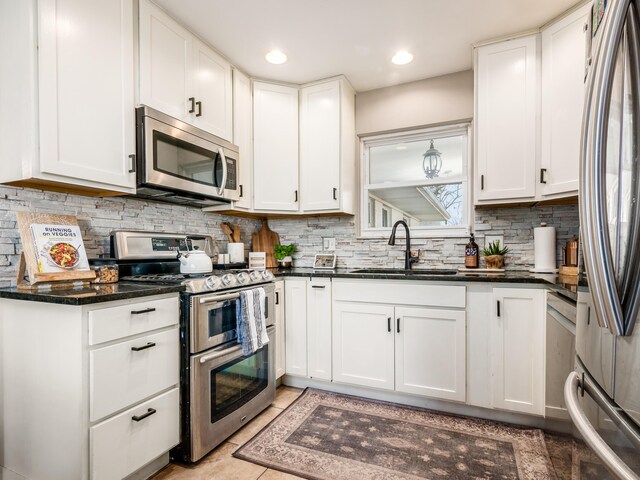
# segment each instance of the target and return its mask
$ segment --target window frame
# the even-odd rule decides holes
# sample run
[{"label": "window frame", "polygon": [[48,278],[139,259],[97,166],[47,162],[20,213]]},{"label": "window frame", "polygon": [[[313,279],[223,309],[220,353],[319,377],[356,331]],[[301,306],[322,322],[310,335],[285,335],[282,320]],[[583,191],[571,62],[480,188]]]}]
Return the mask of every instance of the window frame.
[{"label": "window frame", "polygon": [[[457,225],[411,226],[412,237],[419,238],[468,237],[473,222],[472,161],[472,126],[470,122],[452,124],[406,130],[396,132],[365,136],[360,137],[360,172],[361,176],[360,189],[360,204],[366,206],[366,211],[364,215],[360,215],[358,222],[360,238],[386,238],[390,235],[392,227],[369,228],[369,191],[387,187],[413,187],[461,183],[463,191],[462,207],[463,211],[463,223]],[[466,146],[463,150],[463,156],[462,175],[458,175],[439,179],[425,179],[403,182],[389,182],[374,184],[369,184],[369,149],[372,147],[388,145],[410,141],[428,140],[434,137],[454,136],[461,135],[466,136]]]}]

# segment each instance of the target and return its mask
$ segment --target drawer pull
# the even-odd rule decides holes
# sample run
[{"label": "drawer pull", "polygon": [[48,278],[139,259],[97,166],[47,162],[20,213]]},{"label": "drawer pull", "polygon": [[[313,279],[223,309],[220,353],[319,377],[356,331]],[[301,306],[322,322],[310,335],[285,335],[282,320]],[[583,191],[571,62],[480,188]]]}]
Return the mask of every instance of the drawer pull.
[{"label": "drawer pull", "polygon": [[153,312],[156,311],[156,308],[146,308],[146,309],[134,311],[131,311],[131,315],[136,315]]},{"label": "drawer pull", "polygon": [[313,285],[310,287],[314,288],[319,289],[324,289],[325,287],[325,285]]},{"label": "drawer pull", "polygon": [[145,345],[141,347],[131,347],[131,350],[134,351],[141,351],[156,346],[156,343],[152,342],[150,342]]},{"label": "drawer pull", "polygon": [[147,412],[143,414],[138,416],[134,415],[132,418],[133,421],[138,422],[145,419],[149,417],[157,412],[156,410],[152,408],[148,408]]}]

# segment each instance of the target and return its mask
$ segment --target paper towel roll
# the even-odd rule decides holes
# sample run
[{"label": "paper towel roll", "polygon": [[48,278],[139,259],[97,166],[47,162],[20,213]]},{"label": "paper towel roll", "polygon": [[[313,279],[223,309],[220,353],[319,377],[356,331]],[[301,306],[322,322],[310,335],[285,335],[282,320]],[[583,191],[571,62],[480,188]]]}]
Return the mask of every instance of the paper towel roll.
[{"label": "paper towel roll", "polygon": [[556,232],[555,227],[541,226],[534,229],[535,271],[540,272],[554,272],[556,269]]}]

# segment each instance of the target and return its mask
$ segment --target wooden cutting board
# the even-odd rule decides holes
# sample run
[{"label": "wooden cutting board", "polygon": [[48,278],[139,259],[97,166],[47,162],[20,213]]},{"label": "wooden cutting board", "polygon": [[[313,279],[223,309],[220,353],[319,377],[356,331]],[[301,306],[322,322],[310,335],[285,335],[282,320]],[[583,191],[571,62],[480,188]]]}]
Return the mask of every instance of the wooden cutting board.
[{"label": "wooden cutting board", "polygon": [[260,229],[252,234],[252,250],[255,252],[266,252],[266,268],[273,268],[278,266],[278,265],[274,255],[274,245],[280,244],[280,239],[279,234],[270,230],[266,219],[264,219]]}]

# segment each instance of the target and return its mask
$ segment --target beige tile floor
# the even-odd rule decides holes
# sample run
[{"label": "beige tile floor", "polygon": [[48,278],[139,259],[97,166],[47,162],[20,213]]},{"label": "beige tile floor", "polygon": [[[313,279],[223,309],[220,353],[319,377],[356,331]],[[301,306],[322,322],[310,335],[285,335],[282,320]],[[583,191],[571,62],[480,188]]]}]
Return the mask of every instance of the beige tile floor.
[{"label": "beige tile floor", "polygon": [[301,478],[291,475],[257,465],[232,457],[234,451],[249,440],[274,418],[278,415],[301,394],[303,390],[282,386],[277,389],[275,402],[263,412],[197,463],[193,465],[171,464],[154,476],[152,480],[293,480]]}]

